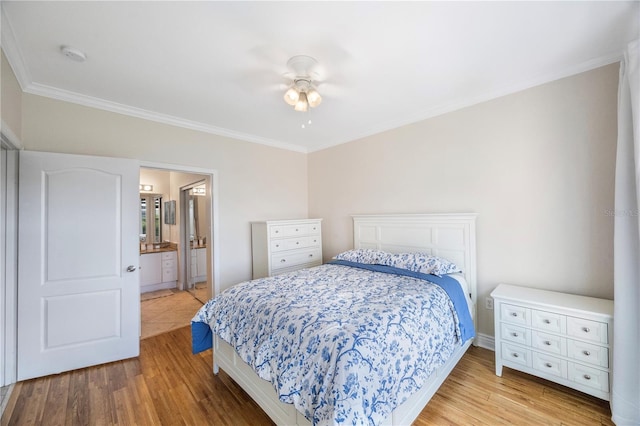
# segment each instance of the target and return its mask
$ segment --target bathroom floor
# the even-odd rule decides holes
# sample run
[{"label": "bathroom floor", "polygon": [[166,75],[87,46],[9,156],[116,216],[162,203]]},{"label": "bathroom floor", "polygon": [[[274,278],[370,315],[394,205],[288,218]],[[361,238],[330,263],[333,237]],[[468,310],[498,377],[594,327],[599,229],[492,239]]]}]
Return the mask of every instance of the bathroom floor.
[{"label": "bathroom floor", "polygon": [[160,290],[157,292],[144,293],[141,303],[141,339],[143,339],[170,331],[189,325],[193,317],[203,304],[190,293],[186,291],[170,290]]}]

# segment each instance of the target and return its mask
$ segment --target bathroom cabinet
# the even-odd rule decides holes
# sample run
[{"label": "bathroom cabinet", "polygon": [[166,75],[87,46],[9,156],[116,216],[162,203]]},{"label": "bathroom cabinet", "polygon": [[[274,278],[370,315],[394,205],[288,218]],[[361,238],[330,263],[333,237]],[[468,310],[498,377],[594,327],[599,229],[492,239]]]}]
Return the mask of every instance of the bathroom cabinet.
[{"label": "bathroom cabinet", "polygon": [[141,293],[165,289],[175,288],[177,284],[177,251],[164,251],[166,252],[146,253],[140,255],[140,289]]}]

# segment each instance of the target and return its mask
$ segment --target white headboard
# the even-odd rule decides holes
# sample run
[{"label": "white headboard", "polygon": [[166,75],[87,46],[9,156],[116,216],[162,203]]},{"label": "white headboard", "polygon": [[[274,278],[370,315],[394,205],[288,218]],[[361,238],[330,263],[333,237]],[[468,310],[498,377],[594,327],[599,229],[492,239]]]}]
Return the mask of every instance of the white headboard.
[{"label": "white headboard", "polygon": [[391,253],[406,252],[424,252],[448,259],[461,268],[469,286],[472,302],[476,306],[477,298],[476,265],[476,234],[475,227],[476,213],[447,213],[445,214],[412,214],[390,215],[353,215],[354,235],[354,248],[367,248],[383,250]]}]

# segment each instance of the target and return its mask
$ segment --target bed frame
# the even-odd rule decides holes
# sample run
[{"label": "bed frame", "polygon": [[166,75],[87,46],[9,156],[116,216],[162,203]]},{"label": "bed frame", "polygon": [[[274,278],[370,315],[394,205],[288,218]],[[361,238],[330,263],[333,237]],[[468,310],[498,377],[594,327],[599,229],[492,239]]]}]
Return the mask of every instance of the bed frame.
[{"label": "bed frame", "polygon": [[[470,213],[457,214],[366,215],[353,215],[354,248],[373,248],[393,252],[421,251],[449,259],[461,267],[470,290],[472,318],[476,324],[476,303],[477,299],[476,282],[475,213]],[[222,369],[240,385],[269,416],[277,425],[311,425],[309,421],[290,404],[280,402],[271,383],[258,377],[250,366],[241,359],[233,348],[224,341],[214,336],[214,373],[218,374],[218,367]],[[464,354],[471,344],[471,340],[456,350],[446,364],[432,374],[424,386],[394,410],[391,416],[386,420],[385,425],[408,425],[414,421]]]}]

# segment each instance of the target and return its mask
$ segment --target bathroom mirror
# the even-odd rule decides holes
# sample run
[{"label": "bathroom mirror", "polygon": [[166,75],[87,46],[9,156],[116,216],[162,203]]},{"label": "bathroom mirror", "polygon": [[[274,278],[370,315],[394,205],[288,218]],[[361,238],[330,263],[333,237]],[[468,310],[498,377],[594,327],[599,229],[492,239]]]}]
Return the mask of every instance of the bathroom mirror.
[{"label": "bathroom mirror", "polygon": [[140,242],[147,243],[158,243],[162,242],[162,227],[161,223],[162,211],[162,195],[158,194],[140,194],[140,231],[139,236]]}]

